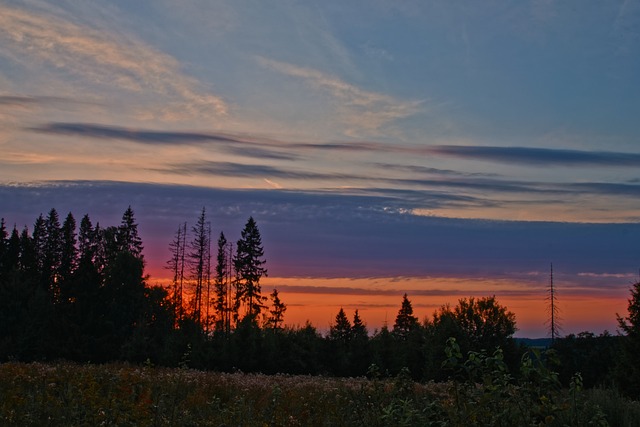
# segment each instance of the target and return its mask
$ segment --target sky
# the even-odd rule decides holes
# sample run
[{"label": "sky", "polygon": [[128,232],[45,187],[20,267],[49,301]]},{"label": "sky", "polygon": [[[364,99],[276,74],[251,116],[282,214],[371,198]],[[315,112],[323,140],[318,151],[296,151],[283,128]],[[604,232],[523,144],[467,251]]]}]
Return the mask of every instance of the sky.
[{"label": "sky", "polygon": [[288,308],[285,318],[291,326],[309,321],[325,330],[341,306],[350,314],[357,308],[371,330],[393,323],[405,291],[421,319],[446,303],[454,305],[459,298],[492,296],[516,314],[520,336],[546,336],[546,297],[552,263],[564,333],[616,331],[616,313],[625,314],[630,285],[638,280],[640,261],[640,3],[632,1],[347,1],[92,1],[0,0],[0,214],[10,226],[31,227],[36,217],[52,208],[116,225],[130,204],[139,222],[151,284],[167,284],[168,245],[180,223],[194,224],[203,206],[214,230],[236,240],[249,215],[255,218],[262,234],[269,275],[263,282],[264,294],[277,287]]}]

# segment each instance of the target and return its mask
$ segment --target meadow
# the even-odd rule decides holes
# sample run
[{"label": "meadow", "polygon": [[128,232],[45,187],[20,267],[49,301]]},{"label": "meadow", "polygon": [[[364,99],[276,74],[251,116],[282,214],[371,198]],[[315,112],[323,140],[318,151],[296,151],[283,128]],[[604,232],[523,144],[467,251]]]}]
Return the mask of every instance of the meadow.
[{"label": "meadow", "polygon": [[479,353],[462,362],[453,354],[447,362],[456,374],[447,382],[416,383],[405,371],[393,378],[380,378],[373,366],[368,378],[340,378],[316,376],[274,375],[212,372],[181,368],[165,368],[125,364],[85,365],[66,363],[5,363],[0,365],[0,425],[7,426],[375,426],[426,426],[601,425],[638,426],[640,422],[640,403],[626,400],[611,390],[582,390],[578,375],[567,390],[558,388],[556,374],[530,361],[523,362],[523,377],[516,381],[503,369],[499,354],[489,356]]}]

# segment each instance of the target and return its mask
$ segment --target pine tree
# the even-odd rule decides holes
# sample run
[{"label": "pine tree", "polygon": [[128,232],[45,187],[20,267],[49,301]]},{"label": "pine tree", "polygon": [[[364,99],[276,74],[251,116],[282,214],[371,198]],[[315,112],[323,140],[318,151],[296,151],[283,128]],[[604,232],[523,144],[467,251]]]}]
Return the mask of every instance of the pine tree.
[{"label": "pine tree", "polygon": [[333,341],[341,342],[346,344],[351,341],[352,335],[352,328],[348,318],[342,307],[341,307],[335,319],[335,323],[330,327],[329,338]]},{"label": "pine tree", "polygon": [[62,225],[61,233],[62,237],[60,255],[60,265],[59,272],[60,280],[62,283],[71,281],[71,276],[77,267],[78,259],[78,251],[76,247],[76,221],[70,211]]},{"label": "pine tree", "polygon": [[0,286],[5,279],[7,270],[8,270],[7,266],[6,255],[8,247],[8,239],[9,235],[7,231],[4,218],[0,218]]},{"label": "pine tree", "polygon": [[144,259],[142,254],[143,248],[142,240],[138,233],[138,225],[135,220],[133,209],[129,206],[123,215],[121,224],[118,228],[117,235],[118,250],[122,251],[126,251],[130,253],[141,260]]},{"label": "pine tree", "polygon": [[102,232],[98,224],[94,229],[88,213],[81,219],[78,235],[78,265],[73,276],[73,293],[75,300],[69,314],[70,321],[75,327],[71,329],[67,341],[67,345],[71,350],[70,358],[77,361],[96,360],[101,356],[102,349],[92,344],[105,332],[106,304],[105,294],[108,289],[100,288],[103,284],[103,277],[99,272],[97,264],[101,252],[100,237]]},{"label": "pine tree", "polygon": [[81,220],[78,237],[78,250],[80,262],[85,261],[89,261],[94,262],[96,247],[96,238],[92,223],[87,213]]},{"label": "pine tree", "polygon": [[217,252],[214,282],[214,309],[216,313],[215,328],[219,331],[229,331],[228,323],[229,305],[229,288],[231,260],[228,254],[229,244],[223,232],[221,232],[217,242]]},{"label": "pine tree", "polygon": [[410,333],[418,324],[418,318],[413,315],[413,309],[410,301],[405,293],[403,297],[402,304],[397,316],[393,329],[393,334],[401,339],[406,339]]},{"label": "pine tree", "polygon": [[357,309],[356,308],[354,315],[352,327],[352,333],[354,340],[363,341],[368,340],[368,332],[366,326],[363,322],[361,318]]},{"label": "pine tree", "polygon": [[269,312],[270,314],[267,324],[271,326],[274,329],[280,329],[284,319],[284,314],[287,308],[285,304],[280,300],[279,295],[277,289],[274,288],[273,292],[269,295],[272,301],[272,307]]},{"label": "pine tree", "polygon": [[[188,253],[189,265],[194,289],[192,303],[192,313],[194,321],[201,326],[207,326],[203,324],[203,297],[206,292],[207,280],[210,275],[208,268],[210,264],[210,226],[206,220],[205,208],[203,207],[200,215],[196,224],[192,227],[193,239],[190,243],[190,252]],[[207,300],[204,304],[208,304]]]},{"label": "pine tree", "polygon": [[254,219],[250,217],[241,233],[241,239],[238,240],[237,245],[236,255],[234,259],[234,265],[236,272],[236,294],[237,302],[244,302],[246,309],[246,315],[255,320],[263,309],[266,298],[262,296],[260,282],[261,277],[267,275],[267,270],[262,266],[267,262],[263,259],[264,253],[260,233]]},{"label": "pine tree", "polygon": [[[16,271],[23,271],[24,263],[26,261],[24,257],[23,248],[21,237],[15,225],[10,236],[6,241],[6,249],[4,257],[5,259],[4,267],[7,278],[7,281],[9,278],[9,274]],[[34,258],[30,256],[30,261],[36,262]],[[31,268],[36,267],[33,264]]]},{"label": "pine tree", "polygon": [[175,234],[174,240],[170,243],[169,247],[171,251],[171,257],[167,262],[166,268],[171,271],[173,275],[172,282],[172,300],[174,312],[174,317],[177,321],[181,321],[183,317],[183,292],[184,276],[185,260],[186,238],[186,222],[179,226]]},{"label": "pine tree", "polygon": [[6,251],[6,247],[8,243],[8,239],[9,235],[7,231],[5,222],[4,218],[0,218],[0,259],[3,257]]},{"label": "pine tree", "polygon": [[365,375],[371,364],[371,356],[368,332],[366,326],[361,318],[357,309],[355,309],[351,331],[352,336],[350,346],[351,347],[350,354],[350,375],[357,376]]},{"label": "pine tree", "polygon": [[32,236],[32,244],[35,257],[37,270],[39,274],[42,274],[43,262],[45,257],[46,249],[46,240],[47,236],[46,223],[44,218],[41,213],[36,220],[34,224]]},{"label": "pine tree", "polygon": [[624,317],[617,315],[618,324],[621,330],[625,335],[622,342],[622,349],[616,369],[616,373],[617,381],[621,390],[630,397],[636,399],[640,398],[640,366],[638,363],[638,354],[640,354],[640,281],[633,284],[631,290],[631,297],[628,301],[628,315]]},{"label": "pine tree", "polygon": [[[38,266],[38,262],[33,240],[29,234],[28,227],[25,226],[21,234],[17,239],[12,236],[14,243],[9,245],[10,249],[13,245],[14,249],[9,251],[15,256],[15,260],[12,262],[19,271],[24,275],[29,275],[34,279],[39,273]],[[14,228],[16,236],[18,230]]]},{"label": "pine tree", "polygon": [[624,317],[617,315],[618,324],[621,330],[627,335],[640,339],[640,282],[637,282],[632,285],[631,291],[631,297],[628,301],[628,315]]},{"label": "pine tree", "polygon": [[60,296],[59,281],[59,277],[62,253],[62,232],[57,211],[52,207],[45,221],[46,235],[44,245],[44,252],[42,272],[42,285],[49,290],[50,295],[54,302],[57,302]]}]

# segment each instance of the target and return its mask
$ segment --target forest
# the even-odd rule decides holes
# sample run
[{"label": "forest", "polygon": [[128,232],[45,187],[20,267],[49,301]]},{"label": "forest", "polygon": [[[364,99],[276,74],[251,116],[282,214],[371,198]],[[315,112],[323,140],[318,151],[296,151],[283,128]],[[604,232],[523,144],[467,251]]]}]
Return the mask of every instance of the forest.
[{"label": "forest", "polygon": [[352,314],[337,306],[335,320],[324,336],[311,323],[296,327],[284,327],[286,305],[275,289],[269,296],[263,296],[260,281],[267,273],[263,244],[256,221],[250,216],[236,244],[227,241],[222,231],[214,244],[204,208],[193,227],[180,223],[169,247],[171,256],[167,263],[173,282],[163,287],[148,285],[142,242],[133,210],[129,206],[118,226],[94,224],[86,214],[78,226],[71,212],[61,221],[55,208],[37,218],[32,228],[8,229],[3,219],[0,224],[0,362],[52,362],[91,363],[128,362],[140,366],[176,367],[218,372],[305,375],[328,377],[359,377],[379,380],[403,378],[420,383],[452,381],[459,374],[483,382],[482,372],[506,374],[509,384],[541,370],[561,388],[582,387],[611,389],[633,399],[640,397],[640,369],[636,359],[640,346],[640,282],[632,285],[628,317],[619,317],[620,333],[596,335],[586,332],[555,339],[549,349],[531,349],[515,339],[516,317],[493,296],[461,298],[455,306],[443,305],[430,318],[417,319],[407,293],[399,298],[399,308],[393,324],[371,332],[356,309]]}]

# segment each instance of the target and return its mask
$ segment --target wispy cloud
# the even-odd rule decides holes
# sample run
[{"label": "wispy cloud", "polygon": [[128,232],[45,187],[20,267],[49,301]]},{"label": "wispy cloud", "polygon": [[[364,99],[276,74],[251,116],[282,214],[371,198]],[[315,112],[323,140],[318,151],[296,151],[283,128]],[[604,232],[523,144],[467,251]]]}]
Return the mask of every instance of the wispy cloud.
[{"label": "wispy cloud", "polygon": [[493,173],[485,173],[463,172],[454,170],[435,168],[417,165],[396,164],[390,163],[374,163],[374,166],[381,168],[395,170],[395,171],[412,173],[424,175],[450,176],[459,177],[461,176],[466,177],[496,177],[500,175]]},{"label": "wispy cloud", "polygon": [[137,129],[88,123],[49,123],[29,128],[29,130],[52,135],[76,136],[89,138],[102,139],[115,139],[126,140],[146,144],[170,145],[177,144],[199,144],[214,141],[237,143],[242,141],[233,137],[222,134],[212,133],[161,131]]},{"label": "wispy cloud", "polygon": [[348,132],[356,135],[363,132],[368,133],[378,133],[382,127],[396,120],[414,115],[421,111],[422,101],[403,101],[388,95],[362,89],[346,82],[338,77],[329,75],[318,70],[299,66],[262,57],[257,57],[258,61],[263,67],[271,69],[286,75],[302,79],[314,87],[329,93],[340,103],[338,107],[346,125],[350,128]]},{"label": "wispy cloud", "polygon": [[640,153],[605,151],[596,151],[523,147],[472,146],[444,145],[429,145],[385,144],[373,141],[320,143],[308,144],[299,144],[295,146],[302,149],[312,149],[328,151],[363,152],[396,153],[423,156],[442,156],[509,164],[517,164],[535,167],[543,167],[548,165],[614,167],[635,167],[640,166]]},{"label": "wispy cloud", "polygon": [[341,180],[364,179],[366,178],[347,174],[340,174],[324,173],[302,170],[288,169],[262,164],[249,164],[229,162],[205,161],[201,161],[171,165],[165,169],[159,171],[183,175],[204,174],[208,175],[232,177],[262,178],[266,177],[271,178],[302,180]]},{"label": "wispy cloud", "polygon": [[264,139],[256,136],[252,138],[243,137],[219,132],[202,132],[168,131],[130,128],[89,123],[62,123],[54,122],[31,127],[26,130],[49,135],[60,136],[72,136],[90,139],[120,140],[149,145],[167,146],[182,145],[203,145],[215,143],[218,150],[241,157],[278,160],[295,160],[300,157],[290,152],[282,152],[283,148],[290,148],[285,143]]},{"label": "wispy cloud", "polygon": [[69,99],[60,97],[41,96],[39,97],[28,96],[14,95],[0,95],[0,106],[15,106],[24,107],[34,105],[44,104],[61,103],[68,103],[70,102],[77,103],[77,101],[73,101]]},{"label": "wispy cloud", "polygon": [[579,166],[633,167],[640,166],[640,154],[603,151],[591,151],[522,147],[469,146],[452,146],[443,145],[425,148],[428,152],[439,155],[470,159],[504,163],[516,163],[531,166],[546,166],[550,165]]},{"label": "wispy cloud", "polygon": [[0,5],[0,55],[28,67],[33,66],[40,67],[44,64],[91,83],[134,92],[150,92],[167,98],[167,104],[172,104],[173,110],[165,110],[165,118],[175,117],[181,108],[184,113],[198,115],[225,115],[229,112],[226,102],[219,96],[209,93],[194,79],[183,74],[177,60],[138,40],[113,33],[109,33],[67,21],[51,14],[40,14]]}]

